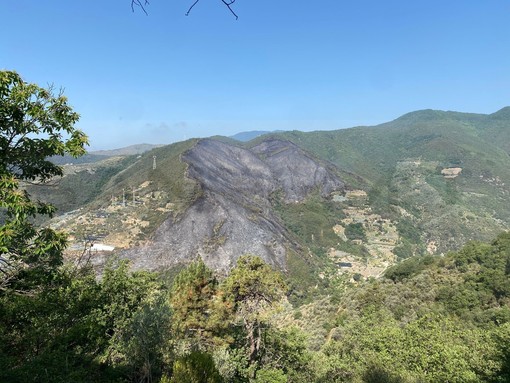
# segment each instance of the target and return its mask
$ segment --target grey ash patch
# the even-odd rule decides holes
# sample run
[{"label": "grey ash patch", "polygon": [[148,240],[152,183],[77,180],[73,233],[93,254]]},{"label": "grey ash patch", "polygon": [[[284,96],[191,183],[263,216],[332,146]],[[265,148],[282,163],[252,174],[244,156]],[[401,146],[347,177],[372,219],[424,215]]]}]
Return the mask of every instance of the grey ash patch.
[{"label": "grey ash patch", "polygon": [[323,164],[293,143],[277,139],[269,139],[251,149],[258,155],[269,167],[273,176],[278,182],[284,193],[286,202],[297,202],[301,201],[313,190],[318,188],[323,196],[328,196],[331,192],[345,188],[344,183],[335,175],[333,166],[327,167]]}]

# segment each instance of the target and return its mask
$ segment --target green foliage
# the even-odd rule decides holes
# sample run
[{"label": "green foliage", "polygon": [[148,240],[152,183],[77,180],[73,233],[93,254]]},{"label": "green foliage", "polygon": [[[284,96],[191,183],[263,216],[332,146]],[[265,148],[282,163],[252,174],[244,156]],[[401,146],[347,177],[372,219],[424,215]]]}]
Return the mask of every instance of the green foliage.
[{"label": "green foliage", "polygon": [[263,368],[258,371],[256,377],[251,381],[254,383],[286,383],[289,381],[283,371],[276,369]]},{"label": "green foliage", "polygon": [[[266,332],[264,339],[264,348],[261,353],[260,362],[262,369],[257,371],[257,383],[265,375],[267,380],[272,375],[275,382],[279,382],[278,378],[284,381],[298,381],[309,375],[309,363],[312,356],[307,349],[306,336],[302,331],[295,327],[290,327],[281,329],[270,327]],[[261,374],[264,369],[266,371]]]},{"label": "green foliage", "polygon": [[425,247],[422,239],[423,229],[418,226],[411,218],[399,218],[396,226],[399,233],[400,239],[396,247],[394,248],[393,253],[397,256],[398,260],[403,260],[416,255],[421,255],[425,254]]},{"label": "green foliage", "polygon": [[[1,130],[0,141],[0,171],[2,175],[10,174],[20,180],[47,180],[56,175],[62,175],[61,168],[49,161],[48,157],[69,153],[74,156],[85,154],[84,145],[88,143],[86,136],[80,131],[74,128],[74,124],[78,121],[79,115],[73,111],[62,94],[56,96],[52,93],[52,89],[45,89],[33,84],[25,83],[16,72],[8,71],[0,71],[0,126]],[[39,136],[36,140],[33,135]]]},{"label": "green foliage", "polygon": [[506,382],[510,381],[510,322],[507,322],[502,326],[495,331],[495,335],[494,337],[499,355],[500,360],[502,361],[501,368],[498,373],[498,377],[493,381],[498,382]]},{"label": "green foliage", "polygon": [[[475,242],[471,242],[458,252],[449,254],[448,258],[456,269],[462,273],[462,285],[445,285],[440,288],[438,294],[438,300],[446,306],[448,310],[466,318],[470,318],[481,322],[492,321],[503,323],[509,320],[507,302],[510,296],[510,280],[507,273],[507,268],[510,251],[509,234],[504,232],[490,245]],[[494,309],[499,306],[503,307],[499,310]]]},{"label": "green foliage", "polygon": [[393,249],[393,252],[399,261],[406,259],[415,255],[415,246],[407,240],[405,239],[401,239],[397,246]]},{"label": "green foliage", "polygon": [[370,365],[365,371],[362,376],[363,382],[368,383],[405,383],[406,380],[400,376],[395,374],[382,366],[378,365]]},{"label": "green foliage", "polygon": [[[281,195],[276,192],[273,196],[273,205],[283,221],[287,229],[296,237],[296,241],[306,246],[316,256],[310,257],[302,252],[297,252],[292,249],[287,249],[287,262],[289,291],[291,295],[289,299],[296,303],[312,300],[317,295],[324,291],[324,285],[327,281],[317,279],[317,271],[322,269],[331,263],[327,256],[327,251],[332,247],[341,247],[341,250],[348,251],[358,255],[366,256],[367,252],[365,247],[348,242],[342,242],[332,228],[345,217],[342,204],[323,198],[317,193],[311,193],[302,203],[284,203]],[[319,289],[314,289],[319,281]]]},{"label": "green foliage", "polygon": [[413,244],[417,244],[421,243],[421,236],[422,234],[419,227],[418,227],[408,218],[406,219],[400,219],[397,224],[397,229],[400,235],[401,236]]},{"label": "green foliage", "polygon": [[[169,339],[170,309],[167,303],[167,297],[156,278],[155,274],[145,272],[129,273],[128,264],[126,261],[105,268],[98,301],[99,307],[91,313],[93,319],[97,324],[97,346],[104,350],[99,356],[100,360],[114,367],[123,367],[131,376],[143,381],[159,374],[162,369],[162,362],[166,348],[166,343]],[[101,334],[109,334],[106,338]]]},{"label": "green foliage", "polygon": [[435,262],[435,257],[428,255],[426,256],[416,256],[405,260],[391,267],[386,270],[384,276],[396,282],[409,278],[417,274],[428,266]]},{"label": "green foliage", "polygon": [[63,95],[54,95],[51,88],[47,89],[24,82],[17,73],[10,71],[0,71],[0,207],[3,212],[4,218],[0,228],[0,290],[11,289],[19,291],[27,291],[49,282],[56,267],[62,263],[62,252],[66,244],[65,237],[49,229],[37,229],[30,220],[38,215],[52,215],[55,209],[49,204],[32,201],[28,193],[20,188],[20,181],[32,181],[43,182],[62,174],[62,169],[47,159],[51,156],[69,154],[76,156],[84,154],[84,147],[87,143],[86,135],[73,127],[79,117],[71,108]]},{"label": "green foliage", "polygon": [[211,270],[207,268],[202,259],[198,259],[185,268],[175,277],[171,291],[171,295],[170,302],[173,309],[173,329],[175,334],[181,339],[191,342],[191,349],[208,349],[217,340],[216,336],[225,325],[225,321],[217,303],[216,298],[218,283],[215,276]]},{"label": "green foliage", "polygon": [[298,304],[314,297],[312,293],[317,282],[316,272],[317,274],[317,265],[314,260],[297,253],[289,249],[287,252],[287,262],[288,274],[287,285],[289,293],[289,298],[292,302]]},{"label": "green foliage", "polygon": [[[420,380],[434,382],[481,382],[489,380],[497,376],[499,364],[495,344],[485,331],[469,329],[462,324],[441,316],[431,315],[423,317],[406,325],[399,324],[387,313],[380,311],[349,323],[343,328],[340,336],[326,345],[325,351],[329,358],[341,357],[352,373],[367,382],[379,381],[397,382],[416,381]],[[381,366],[391,366],[391,371],[381,368]]]},{"label": "green foliage", "polygon": [[235,307],[252,300],[256,304],[273,303],[282,297],[285,286],[281,274],[274,270],[259,257],[251,255],[245,255],[238,258],[237,263],[235,268],[231,270],[229,276],[222,285],[222,289],[226,292],[227,296],[231,299]]},{"label": "green foliage", "polygon": [[303,203],[284,203],[275,196],[275,207],[284,222],[286,227],[300,239],[304,243],[311,247],[324,248],[334,246],[338,241],[338,237],[334,232],[332,227],[340,222],[345,216],[340,205],[334,202],[327,200],[316,194],[311,194]]},{"label": "green foliage", "polygon": [[348,239],[353,240],[357,240],[366,241],[366,234],[362,223],[349,223],[345,228],[345,234]]},{"label": "green foliage", "polygon": [[199,352],[192,352],[190,354],[180,358],[174,362],[173,369],[173,373],[172,378],[168,381],[171,383],[222,383],[223,380],[215,366],[213,359],[210,354]]},{"label": "green foliage", "polygon": [[263,346],[262,342],[272,311],[283,297],[285,286],[281,274],[275,271],[258,257],[250,255],[245,255],[238,258],[237,264],[224,281],[221,286],[226,306],[230,308],[235,322],[240,323],[244,328],[246,341],[243,346],[247,347],[247,355],[249,363],[252,369],[251,378],[254,376],[262,355]]},{"label": "green foliage", "polygon": [[509,233],[503,233],[490,244],[472,242],[459,251],[450,253],[443,257],[412,257],[387,270],[385,279],[368,282],[341,297],[336,326],[329,332],[328,341],[319,353],[312,356],[316,381],[340,381],[439,382],[502,382],[508,380],[508,329],[509,317],[506,267],[510,246]]},{"label": "green foliage", "polygon": [[61,268],[55,273],[51,284],[44,285],[42,291],[37,294],[18,294],[12,291],[0,297],[0,365],[6,366],[0,372],[0,380],[14,382],[57,382],[80,381],[98,382],[117,381],[123,378],[133,378],[143,382],[150,377],[157,376],[162,368],[163,355],[168,333],[166,329],[170,319],[165,295],[153,276],[146,273],[130,274],[123,262],[118,268],[109,267],[105,270],[102,281],[98,282],[91,270],[77,270],[73,268]]}]

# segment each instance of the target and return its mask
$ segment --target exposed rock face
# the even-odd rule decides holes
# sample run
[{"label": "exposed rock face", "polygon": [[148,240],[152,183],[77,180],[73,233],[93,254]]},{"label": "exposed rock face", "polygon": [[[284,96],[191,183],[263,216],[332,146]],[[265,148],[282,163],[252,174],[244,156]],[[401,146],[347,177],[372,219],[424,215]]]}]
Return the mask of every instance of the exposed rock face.
[{"label": "exposed rock face", "polygon": [[286,202],[301,202],[311,190],[318,189],[323,196],[343,188],[344,184],[332,171],[290,142],[270,139],[249,150],[206,138],[183,155],[182,160],[188,164],[188,176],[194,179],[201,185],[202,195],[176,223],[171,217],[158,228],[150,245],[128,250],[124,255],[132,259],[134,268],[153,269],[189,261],[200,256],[208,266],[216,270],[227,270],[232,267],[239,256],[248,253],[258,255],[271,264],[285,270],[286,248],[295,246],[271,206],[271,195],[280,190]]}]

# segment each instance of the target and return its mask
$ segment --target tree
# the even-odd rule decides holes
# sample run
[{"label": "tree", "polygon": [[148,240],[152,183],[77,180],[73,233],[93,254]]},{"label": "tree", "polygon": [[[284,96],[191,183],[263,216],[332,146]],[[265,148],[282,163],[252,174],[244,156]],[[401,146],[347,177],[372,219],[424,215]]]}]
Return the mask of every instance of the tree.
[{"label": "tree", "polygon": [[345,230],[345,234],[348,239],[353,240],[357,240],[366,241],[366,235],[365,230],[362,224],[360,223],[351,223],[346,226]]},{"label": "tree", "polygon": [[68,154],[76,157],[85,153],[86,135],[74,127],[79,118],[78,114],[72,110],[62,92],[55,95],[51,87],[47,89],[25,82],[15,71],[0,71],[0,239],[0,293],[8,288],[21,292],[30,290],[51,276],[51,271],[62,263],[62,252],[66,244],[65,236],[47,228],[37,229],[31,219],[39,215],[53,215],[55,208],[51,205],[31,200],[29,195],[22,187],[21,182],[39,183],[47,181],[54,177],[63,175],[63,170],[48,159],[53,156]]},{"label": "tree", "polygon": [[90,313],[91,321],[95,323],[97,332],[95,342],[97,349],[104,351],[100,359],[113,367],[124,367],[130,370],[130,376],[133,381],[150,383],[161,372],[168,339],[171,313],[167,301],[167,294],[158,280],[156,274],[143,271],[129,273],[129,263],[124,260],[117,263],[107,264],[100,285],[100,297],[96,300],[97,309]]},{"label": "tree", "polygon": [[[58,290],[54,287],[60,285],[65,276],[57,273],[62,262],[62,254],[66,244],[66,236],[47,228],[37,228],[32,220],[39,215],[52,215],[55,209],[51,205],[31,200],[30,196],[23,187],[25,183],[41,183],[63,174],[62,169],[51,162],[48,157],[67,154],[78,156],[84,154],[87,138],[81,131],[73,128],[79,117],[68,104],[62,93],[55,95],[51,87],[47,89],[25,82],[15,71],[0,71],[0,312],[2,319],[0,323],[0,342],[3,346],[0,352],[0,360],[9,361],[3,370],[22,368],[36,359],[41,361],[48,353],[43,352],[45,344],[53,344],[56,332],[55,318],[63,319],[69,311],[60,311],[61,304],[50,304]],[[24,366],[14,362],[23,360]],[[62,328],[70,328],[67,322]]]},{"label": "tree", "polygon": [[268,318],[268,314],[284,296],[285,286],[281,275],[258,257],[251,255],[245,255],[238,259],[236,267],[232,269],[222,286],[222,290],[234,313],[244,327],[248,350],[248,363],[255,368],[260,356],[264,332]]},{"label": "tree", "polygon": [[94,271],[89,267],[77,270],[70,265],[60,267],[49,284],[42,286],[41,291],[24,294],[10,294],[0,295],[0,381],[16,383],[33,382],[118,382],[135,381],[141,383],[155,382],[161,374],[166,356],[170,318],[166,291],[158,281],[156,275],[146,272],[129,273],[127,261],[110,263],[105,267],[101,281],[97,280]]},{"label": "tree", "polygon": [[176,360],[173,366],[173,375],[169,383],[222,383],[223,380],[216,368],[212,357],[206,353],[195,351],[187,355],[186,355]]},{"label": "tree", "polygon": [[185,348],[202,351],[208,350],[219,341],[218,335],[227,322],[223,315],[223,311],[220,306],[216,304],[217,280],[213,273],[200,258],[181,271],[175,278],[171,291],[170,303],[173,310],[173,330],[177,338],[185,343]]}]

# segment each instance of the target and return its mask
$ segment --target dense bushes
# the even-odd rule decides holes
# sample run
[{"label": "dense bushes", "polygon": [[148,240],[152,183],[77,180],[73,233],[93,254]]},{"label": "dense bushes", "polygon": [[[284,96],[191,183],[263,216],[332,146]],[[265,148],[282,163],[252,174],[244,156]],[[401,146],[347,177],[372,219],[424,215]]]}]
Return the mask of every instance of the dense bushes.
[{"label": "dense bushes", "polygon": [[[173,286],[165,287],[154,273],[129,273],[127,264],[123,262],[106,267],[101,280],[97,280],[91,270],[62,267],[50,282],[29,294],[3,292],[0,298],[0,380],[12,382],[158,382],[243,382],[286,383],[307,381],[319,383],[352,382],[381,382],[404,383],[433,382],[504,382],[510,380],[510,324],[508,263],[510,254],[510,234],[502,234],[491,244],[471,243],[461,250],[442,257],[413,257],[389,269],[382,279],[368,281],[336,296],[334,304],[328,296],[316,302],[323,310],[314,310],[314,303],[293,309],[286,300],[282,276],[256,257],[243,256],[227,278],[219,278],[199,260],[184,269],[174,278]],[[309,321],[323,330],[310,328]]]}]

